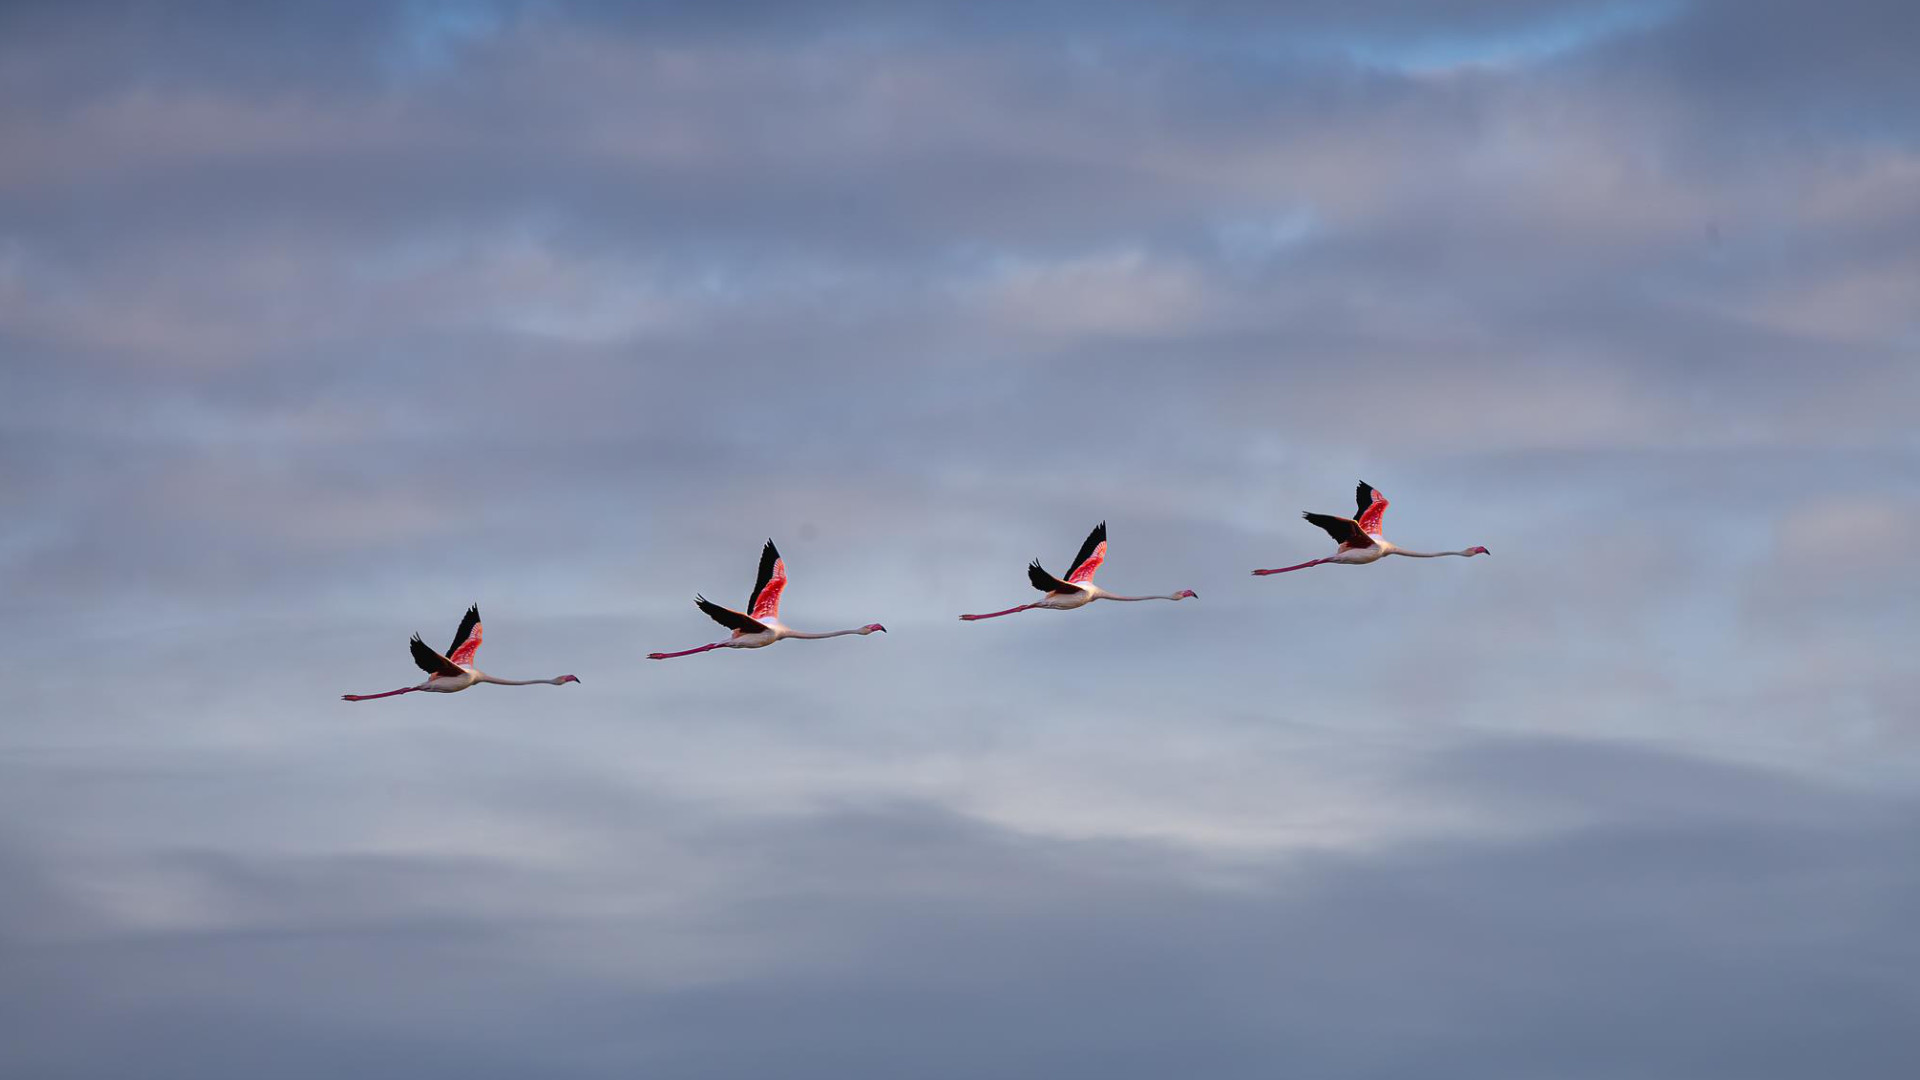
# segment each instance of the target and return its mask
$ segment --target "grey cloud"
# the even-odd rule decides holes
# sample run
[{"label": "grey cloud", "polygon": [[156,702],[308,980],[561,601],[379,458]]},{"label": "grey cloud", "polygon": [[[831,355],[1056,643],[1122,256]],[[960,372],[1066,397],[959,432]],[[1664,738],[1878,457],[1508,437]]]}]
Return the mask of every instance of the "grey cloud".
[{"label": "grey cloud", "polygon": [[[278,925],[237,932],[86,936],[31,943],[9,969],[15,1059],[51,1074],[95,1075],[150,1061],[160,1074],[323,1073],[346,1065],[487,1074],[536,1062],[550,1075],[763,1075],[773,1062],[795,1075],[909,1070],[918,1075],[1163,1075],[1172,1068],[1251,1077],[1280,1069],[1325,1075],[1632,1076],[1871,1074],[1911,1053],[1912,955],[1900,928],[1920,901],[1920,883],[1898,854],[1914,824],[1913,808],[1651,752],[1537,741],[1472,748],[1435,762],[1422,782],[1484,792],[1519,814],[1543,801],[1581,804],[1593,815],[1572,831],[1220,866],[1152,845],[1039,841],[921,806],[868,806],[797,818],[726,819],[656,804],[595,801],[549,823],[557,838],[627,820],[646,861],[611,850],[603,861],[533,876],[507,864],[173,857],[207,894],[279,914]],[[729,886],[706,902],[662,911],[648,899],[718,871]],[[520,912],[466,919],[434,910],[470,888]],[[75,1045],[63,1017],[113,1023],[117,1037]],[[544,919],[539,909],[612,900],[599,918]]]},{"label": "grey cloud", "polygon": [[1920,86],[1898,43],[1920,28],[1913,7],[1891,0],[1856,0],[1822,11],[1784,0],[1745,3],[1714,0],[1688,5],[1671,26],[1618,45],[1639,68],[1685,82],[1698,101],[1715,106],[1716,117],[1753,116],[1764,111],[1773,117],[1778,137],[1805,138],[1848,115],[1869,138],[1885,136]]},{"label": "grey cloud", "polygon": [[[138,1053],[192,1075],[333,1072],[763,1075],[772,1057],[845,1073],[1262,1074],[1595,1076],[1869,1074],[1904,1051],[1914,883],[1899,856],[1915,779],[1907,627],[1917,577],[1878,546],[1913,525],[1915,160],[1899,8],[1688,3],[1621,24],[1619,4],[1462,4],[957,7],[577,5],[5,5],[0,17],[0,416],[0,763],[3,1044],[37,1074],[115,1075]],[[648,665],[643,653],[712,639],[691,594],[741,599],[763,536],[787,552],[796,626],[890,625],[892,635]],[[470,601],[488,613],[487,669],[584,683],[351,708],[336,696],[409,682],[405,635],[442,636]],[[1057,562],[1102,518],[1115,538],[1102,583],[1129,592],[1197,588],[1201,600],[961,625],[952,615],[1026,597],[1025,561]],[[1247,577],[1325,551],[1300,509],[1342,510],[1356,478],[1390,495],[1389,534],[1415,548],[1489,544],[1494,557]],[[1519,39],[1583,24],[1606,31],[1492,64]]]}]

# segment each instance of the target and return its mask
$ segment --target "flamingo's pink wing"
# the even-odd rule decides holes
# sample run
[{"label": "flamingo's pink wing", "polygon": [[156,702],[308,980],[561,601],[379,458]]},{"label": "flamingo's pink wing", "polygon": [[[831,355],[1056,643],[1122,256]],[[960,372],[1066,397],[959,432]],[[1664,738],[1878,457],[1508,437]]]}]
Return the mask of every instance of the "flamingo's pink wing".
[{"label": "flamingo's pink wing", "polygon": [[1097,569],[1103,564],[1107,548],[1106,542],[1102,541],[1087,558],[1072,570],[1067,579],[1070,583],[1081,584],[1092,580]]},{"label": "flamingo's pink wing", "polygon": [[777,621],[780,599],[787,582],[787,574],[782,560],[770,539],[764,549],[760,568],[755,588],[749,602],[749,613],[753,619]]},{"label": "flamingo's pink wing", "polygon": [[473,605],[463,619],[452,645],[445,656],[455,664],[462,666],[471,666],[482,641],[482,627],[477,605]]},{"label": "flamingo's pink wing", "polygon": [[1102,522],[1089,535],[1076,555],[1065,580],[1076,585],[1091,581],[1095,573],[1104,561],[1107,549],[1106,523]]},{"label": "flamingo's pink wing", "polygon": [[1357,522],[1363,532],[1369,535],[1378,535],[1381,531],[1384,514],[1389,504],[1387,499],[1377,491],[1369,487],[1365,489],[1371,498],[1358,514]]}]

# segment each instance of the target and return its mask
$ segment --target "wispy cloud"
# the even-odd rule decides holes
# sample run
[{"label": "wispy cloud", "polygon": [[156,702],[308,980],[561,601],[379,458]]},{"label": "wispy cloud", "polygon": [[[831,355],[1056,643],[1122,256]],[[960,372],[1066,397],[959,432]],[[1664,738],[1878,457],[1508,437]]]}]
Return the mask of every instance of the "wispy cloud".
[{"label": "wispy cloud", "polygon": [[[1892,854],[1914,815],[1908,629],[1920,578],[1886,546],[1913,531],[1919,218],[1912,5],[1546,0],[1149,6],[1046,1],[1019,14],[969,5],[448,4],[5,6],[0,23],[0,614],[12,630],[0,692],[0,929],[4,1042],[29,1073],[119,1076],[138,1061],[247,1076],[296,1058],[320,1070],[755,1076],[808,1059],[845,1073],[1092,1074],[1597,1076],[1870,1074],[1912,1048],[1898,912],[1920,893]],[[795,623],[887,622],[890,636],[644,666],[643,653],[710,634],[691,594],[742,598],[764,536],[788,555]],[[406,635],[440,636],[472,601],[488,612],[487,665],[510,675],[578,671],[586,683],[348,710],[336,695],[411,679]],[[960,625],[954,613],[1024,595],[1027,559],[1056,562],[1104,518],[1116,588],[1200,591],[1200,602]],[[1300,509],[1340,511],[1362,477],[1392,497],[1389,531],[1414,547],[1491,546],[1494,557],[1249,579],[1247,570],[1322,553]]]}]

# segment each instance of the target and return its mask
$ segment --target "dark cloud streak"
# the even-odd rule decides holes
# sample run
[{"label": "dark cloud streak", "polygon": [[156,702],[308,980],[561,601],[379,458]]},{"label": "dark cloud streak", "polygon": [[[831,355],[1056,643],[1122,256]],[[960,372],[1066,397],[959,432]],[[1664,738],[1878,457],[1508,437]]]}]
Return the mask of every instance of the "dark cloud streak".
[{"label": "dark cloud streak", "polygon": [[[540,1061],[553,1076],[609,1076],[639,1061],[668,1075],[761,1076],[771,1060],[798,1076],[909,1069],[931,1077],[1057,1073],[1154,1077],[1176,1067],[1246,1077],[1282,1068],[1338,1078],[1395,1075],[1414,1067],[1439,1076],[1687,1077],[1706,1071],[1788,1077],[1824,1069],[1867,1075],[1915,1048],[1902,1020],[1914,997],[1901,927],[1920,895],[1910,864],[1893,856],[1915,823],[1912,807],[1884,805],[1696,761],[1544,741],[1464,751],[1430,772],[1428,782],[1494,790],[1522,806],[1567,795],[1514,784],[1512,764],[1622,793],[1664,774],[1686,803],[1620,801],[1576,832],[1240,866],[1209,886],[1205,865],[1155,846],[1039,842],[925,807],[879,806],[804,818],[719,821],[665,805],[597,802],[551,824],[565,836],[626,821],[652,849],[645,866],[604,865],[588,890],[724,871],[726,896],[665,912],[546,920],[554,880],[482,863],[459,875],[419,859],[318,863],[173,857],[205,894],[269,916],[271,925],[236,932],[80,937],[28,948],[9,981],[87,972],[41,985],[8,1040],[22,1064],[111,1072],[128,1055],[159,1058],[184,1075],[282,1061],[288,1075],[324,1075],[378,1046],[385,1067],[484,1074],[502,1062]],[[63,1048],[55,1018],[76,1008],[114,1018],[117,1039]],[[675,976],[687,949],[723,956],[750,941],[748,967],[717,978]],[[427,913],[470,886],[505,908],[475,921]],[[271,1012],[246,987],[273,985]],[[37,880],[31,861],[9,880]]]}]

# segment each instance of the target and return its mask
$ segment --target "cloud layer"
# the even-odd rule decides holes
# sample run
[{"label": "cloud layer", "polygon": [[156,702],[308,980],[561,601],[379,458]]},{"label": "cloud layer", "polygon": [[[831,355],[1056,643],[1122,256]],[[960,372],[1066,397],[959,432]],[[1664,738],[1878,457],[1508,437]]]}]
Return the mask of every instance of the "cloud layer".
[{"label": "cloud layer", "polygon": [[[1875,1075],[1911,1052],[1915,718],[1906,693],[1920,578],[1888,544],[1920,527],[1920,166],[1910,4],[1462,2],[1100,5],[1061,1],[1010,12],[967,5],[222,4],[8,5],[0,29],[0,615],[13,630],[0,683],[0,985],[8,1053],[34,1076],[235,1075],[403,1071],[410,1075],[1406,1075],[1621,1077]],[[692,593],[738,602],[766,535],[789,557],[788,620],[816,629],[886,621],[891,635],[643,666],[643,653],[711,640]],[[488,614],[484,666],[512,678],[579,672],[583,684],[347,708],[336,695],[411,682],[404,635],[440,638],[473,600]],[[1202,600],[959,625],[954,613],[1023,600],[1025,561],[1060,562],[1096,520],[1114,533],[1102,581],[1126,593],[1196,588]],[[1339,510],[1361,477],[1389,494],[1389,534],[1415,548],[1489,545],[1493,558],[1247,578],[1322,552],[1299,509]]]}]

